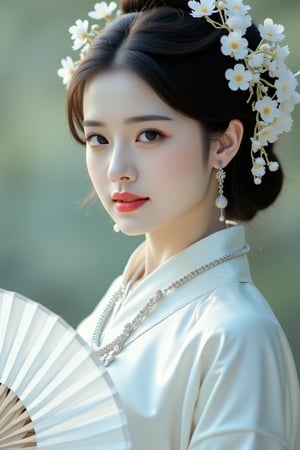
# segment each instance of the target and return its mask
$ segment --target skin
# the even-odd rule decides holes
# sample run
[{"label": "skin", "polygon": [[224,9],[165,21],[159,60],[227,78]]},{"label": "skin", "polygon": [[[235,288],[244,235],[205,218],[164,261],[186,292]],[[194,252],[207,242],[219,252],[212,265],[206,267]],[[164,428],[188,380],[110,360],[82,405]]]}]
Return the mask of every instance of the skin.
[{"label": "skin", "polygon": [[[86,141],[86,160],[88,172],[95,190],[103,206],[123,233],[130,235],[145,235],[145,276],[169,258],[196,241],[224,227],[218,220],[219,212],[215,205],[217,193],[216,168],[225,167],[238,151],[243,131],[242,124],[238,121],[232,121],[223,136],[211,141],[208,160],[204,164],[202,131],[199,122],[179,113],[164,102],[147,83],[133,73],[123,70],[103,72],[88,82],[85,89],[83,104]],[[117,192],[128,192],[148,199],[140,208],[129,212],[119,212],[111,197]]]}]

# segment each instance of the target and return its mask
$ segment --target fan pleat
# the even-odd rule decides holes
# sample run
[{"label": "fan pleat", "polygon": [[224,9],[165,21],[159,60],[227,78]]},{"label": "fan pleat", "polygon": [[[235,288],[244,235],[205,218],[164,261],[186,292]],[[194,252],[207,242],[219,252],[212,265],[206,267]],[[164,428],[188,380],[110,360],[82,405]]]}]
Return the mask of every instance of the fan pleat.
[{"label": "fan pleat", "polygon": [[[45,324],[43,320],[44,325],[39,332],[35,331],[33,334],[31,331],[31,339],[26,340],[24,338],[24,349],[23,351],[24,359],[20,356],[23,361],[22,370],[16,372],[12,381],[12,386],[14,390],[24,392],[24,398],[28,388],[37,376],[36,380],[41,377],[40,369],[47,360],[49,356],[45,350],[47,347],[47,339],[50,339],[51,333],[57,322],[57,317],[48,317]],[[40,314],[36,313],[36,319],[39,321]],[[34,344],[31,342],[34,335],[35,340]]]},{"label": "fan pleat", "polygon": [[[18,429],[11,430],[11,432],[7,433],[5,438],[0,438],[0,449],[4,449],[7,450],[7,449],[9,445],[13,448],[15,448],[13,446],[21,445],[26,444],[34,444],[36,441],[35,436],[36,435],[32,434],[31,435],[26,437],[27,432],[32,432],[32,425],[30,422],[30,424],[23,426],[21,427],[23,428],[18,427]],[[2,431],[1,429],[1,433],[2,435]]]},{"label": "fan pleat", "polygon": [[[54,450],[130,450],[131,446],[128,435],[126,418],[122,411],[118,394],[105,368],[91,349],[73,329],[61,318],[44,307],[15,293],[0,290],[0,450],[14,450],[18,448]],[[20,405],[15,404],[15,398],[20,399]],[[5,384],[10,390],[1,389]]]},{"label": "fan pleat", "polygon": [[[24,391],[24,400],[31,405],[31,409],[38,407],[40,402],[45,402],[51,393],[55,393],[61,384],[65,383],[66,387],[70,385],[70,380],[66,381],[70,373],[69,367],[71,358],[73,363],[75,360],[75,366],[80,363],[80,359],[82,350],[77,351],[75,357],[70,351],[70,347],[74,338],[68,333],[64,334],[62,332],[57,342],[53,341],[49,344],[44,346],[43,352],[48,356],[32,377]],[[56,329],[60,328],[58,325]]]},{"label": "fan pleat", "polygon": [[[12,336],[10,338],[10,334],[8,330],[9,319],[11,310],[12,302],[12,296],[5,292],[4,292],[2,301],[0,305],[0,356],[1,354],[0,363],[0,369],[1,379],[3,382],[3,371],[4,373],[7,357],[7,352],[4,350],[8,347],[10,349]],[[10,340],[10,342],[7,341]]]},{"label": "fan pleat", "polygon": [[28,447],[34,444],[36,449],[36,442],[33,424],[25,407],[16,394],[3,384],[0,384],[0,404],[1,408],[0,423],[0,449],[6,449],[4,450]]},{"label": "fan pleat", "polygon": [[[24,344],[26,341],[26,334],[28,337],[28,332],[37,308],[36,307],[30,308],[25,307],[23,311],[19,311],[19,313],[12,326],[10,330],[11,343],[8,347],[9,351],[7,355],[3,355],[6,361],[2,374],[3,379],[7,381],[11,386],[13,382],[15,377],[19,372],[25,361],[27,356],[26,347],[24,349]],[[12,313],[12,309],[10,307],[10,313]]]},{"label": "fan pleat", "polygon": [[[107,435],[111,441],[113,436],[117,436],[120,431],[119,431],[120,418],[115,417],[115,415],[108,415],[106,418],[101,416],[101,428],[95,426],[99,423],[98,417],[91,418],[88,414],[86,422],[83,416],[83,422],[74,423],[73,419],[66,420],[53,426],[46,427],[42,430],[39,429],[39,442],[46,438],[48,442],[52,442],[54,443],[61,442],[62,436],[68,441],[78,442],[82,435],[86,435],[97,438],[98,442],[105,442],[105,435]],[[99,410],[95,410],[90,412],[99,414]]]},{"label": "fan pleat", "polygon": [[15,425],[22,424],[28,419],[28,414],[21,402],[16,402],[16,397],[17,396],[13,395],[14,403],[9,402],[5,404],[1,403],[1,409],[2,413],[0,419],[0,429],[2,433],[9,431],[13,429]]},{"label": "fan pleat", "polygon": [[[98,404],[105,404],[106,401],[111,402],[111,398],[112,394],[97,380],[97,374],[89,373],[89,376],[94,375],[90,380],[89,384],[82,386],[79,374],[78,379],[71,387],[65,385],[65,379],[60,387],[61,395],[56,396],[54,391],[51,390],[51,394],[49,396],[41,398],[38,404],[35,404],[35,408],[32,408],[30,404],[28,407],[36,421],[40,416],[51,415],[59,411],[62,415],[66,410],[71,409],[79,413]],[[93,388],[95,385],[95,381],[99,387],[99,391],[95,392]],[[76,395],[75,397],[73,387],[78,387],[78,391],[76,391]]]}]

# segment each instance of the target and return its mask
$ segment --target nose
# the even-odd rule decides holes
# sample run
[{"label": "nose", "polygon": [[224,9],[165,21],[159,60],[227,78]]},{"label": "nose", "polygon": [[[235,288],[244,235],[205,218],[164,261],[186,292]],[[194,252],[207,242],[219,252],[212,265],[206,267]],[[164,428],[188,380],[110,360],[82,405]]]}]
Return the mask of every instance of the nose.
[{"label": "nose", "polygon": [[108,169],[107,174],[108,178],[112,181],[116,183],[125,182],[131,182],[136,180],[137,176],[137,170],[135,165],[133,156],[130,151],[129,147],[124,145],[115,145],[112,151]]}]

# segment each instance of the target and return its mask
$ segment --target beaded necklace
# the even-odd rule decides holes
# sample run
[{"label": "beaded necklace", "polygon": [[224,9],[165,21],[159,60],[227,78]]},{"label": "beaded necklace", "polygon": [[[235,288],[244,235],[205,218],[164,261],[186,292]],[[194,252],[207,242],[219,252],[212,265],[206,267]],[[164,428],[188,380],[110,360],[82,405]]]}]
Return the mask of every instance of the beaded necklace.
[{"label": "beaded necklace", "polygon": [[122,350],[130,336],[138,327],[152,312],[156,306],[167,294],[183,285],[194,278],[211,269],[230,260],[244,255],[249,251],[249,247],[246,243],[241,249],[228,253],[223,256],[197,268],[169,284],[166,288],[157,290],[154,292],[153,296],[148,299],[145,304],[131,320],[125,324],[122,331],[118,336],[105,346],[97,345],[101,337],[104,327],[116,304],[119,300],[123,299],[124,295],[139,277],[144,269],[144,265],[138,267],[126,286],[121,285],[112,296],[104,308],[97,321],[91,340],[91,346],[103,362],[104,366],[108,366]]}]

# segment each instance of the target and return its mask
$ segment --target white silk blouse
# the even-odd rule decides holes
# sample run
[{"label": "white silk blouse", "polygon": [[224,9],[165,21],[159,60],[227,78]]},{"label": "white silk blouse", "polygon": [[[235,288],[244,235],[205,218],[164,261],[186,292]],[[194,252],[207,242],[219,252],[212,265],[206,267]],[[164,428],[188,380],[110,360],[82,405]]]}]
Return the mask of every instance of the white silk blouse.
[{"label": "white silk blouse", "polygon": [[[245,255],[227,261],[197,276],[167,295],[130,337],[121,352],[107,369],[120,395],[128,422],[133,450],[293,450],[299,417],[299,386],[293,358],[286,336],[268,304],[251,280],[247,259]],[[109,343],[121,332],[124,324],[131,320],[157,289],[162,289],[185,274],[226,254],[242,248],[245,243],[244,228],[240,225],[220,231],[200,240],[168,260],[137,285],[115,308],[107,322],[100,341],[101,345]],[[145,248],[143,243],[131,256],[123,274],[114,281],[107,293],[94,310],[79,326],[78,330],[85,340],[90,341],[100,313],[121,283],[126,281],[143,258]]]}]

